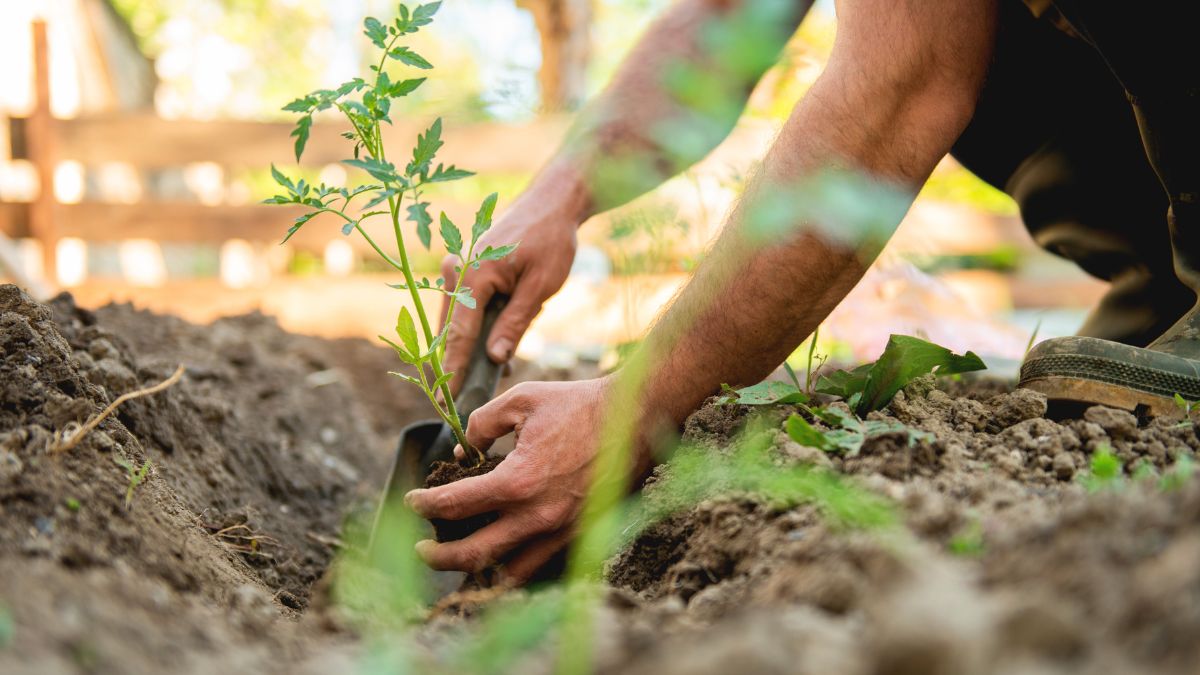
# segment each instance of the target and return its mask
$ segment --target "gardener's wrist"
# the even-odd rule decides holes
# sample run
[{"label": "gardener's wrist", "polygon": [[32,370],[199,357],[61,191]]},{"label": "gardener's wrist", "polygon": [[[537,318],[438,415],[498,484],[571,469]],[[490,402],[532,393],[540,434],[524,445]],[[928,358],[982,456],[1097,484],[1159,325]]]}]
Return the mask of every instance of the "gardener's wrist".
[{"label": "gardener's wrist", "polygon": [[548,209],[554,214],[553,221],[575,230],[595,214],[592,193],[584,172],[571,158],[559,157],[554,159],[542,169],[527,190],[522,194],[521,201],[532,200],[544,209]]}]

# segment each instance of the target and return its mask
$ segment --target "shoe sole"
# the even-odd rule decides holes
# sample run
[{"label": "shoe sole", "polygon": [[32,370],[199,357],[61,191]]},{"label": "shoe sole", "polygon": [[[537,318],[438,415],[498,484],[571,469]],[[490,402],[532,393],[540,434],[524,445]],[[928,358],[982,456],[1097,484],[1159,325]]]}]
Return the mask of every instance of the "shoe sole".
[{"label": "shoe sole", "polygon": [[1019,386],[1043,393],[1051,403],[1098,404],[1128,410],[1140,415],[1169,416],[1181,414],[1174,398],[1177,393],[1189,401],[1200,400],[1200,363],[1173,355],[1088,337],[1070,337],[1047,340],[1031,350],[1022,366]]}]

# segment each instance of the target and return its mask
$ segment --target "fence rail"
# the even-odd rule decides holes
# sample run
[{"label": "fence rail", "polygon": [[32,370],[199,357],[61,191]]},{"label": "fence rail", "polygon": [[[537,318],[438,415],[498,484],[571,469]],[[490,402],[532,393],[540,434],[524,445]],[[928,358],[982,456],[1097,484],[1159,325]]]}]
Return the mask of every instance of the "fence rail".
[{"label": "fence rail", "polygon": [[[57,203],[53,187],[55,172],[62,161],[76,161],[86,168],[114,162],[129,164],[139,173],[210,162],[226,169],[264,169],[271,164],[290,165],[293,156],[291,124],[285,122],[169,120],[145,113],[96,115],[60,120],[51,115],[46,28],[44,22],[33,23],[35,106],[29,117],[8,118],[10,158],[32,162],[38,178],[38,193],[27,203],[0,201],[0,234],[40,241],[45,275],[54,280],[56,243],[63,237],[75,237],[88,242],[112,242],[137,238],[176,242],[218,243],[227,240],[278,241],[299,210],[253,204],[208,206],[200,203],[156,200],[153,194],[134,204],[88,201],[69,204]],[[530,173],[548,158],[567,129],[565,117],[545,117],[519,126],[494,123],[460,124],[447,120],[446,142],[437,160],[481,173]],[[318,121],[312,128],[302,165],[319,168],[348,158],[349,143],[339,135],[350,128],[333,121]],[[385,139],[390,157],[407,157],[414,139],[432,120],[398,120]],[[341,235],[338,227],[307,227],[294,240],[299,247],[319,248]],[[466,205],[436,205],[453,216],[467,213]]]}]

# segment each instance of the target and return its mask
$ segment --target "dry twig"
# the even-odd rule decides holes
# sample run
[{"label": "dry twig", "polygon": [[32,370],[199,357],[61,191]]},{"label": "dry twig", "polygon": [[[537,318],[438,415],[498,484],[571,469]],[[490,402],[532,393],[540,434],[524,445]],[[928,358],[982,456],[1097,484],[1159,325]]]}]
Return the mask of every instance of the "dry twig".
[{"label": "dry twig", "polygon": [[75,447],[86,435],[100,424],[118,408],[124,402],[163,391],[178,382],[186,370],[182,363],[169,378],[158,384],[121,395],[109,405],[100,413],[92,417],[75,431],[69,425],[56,435],[55,441],[50,445],[49,452],[53,454],[69,451]]}]

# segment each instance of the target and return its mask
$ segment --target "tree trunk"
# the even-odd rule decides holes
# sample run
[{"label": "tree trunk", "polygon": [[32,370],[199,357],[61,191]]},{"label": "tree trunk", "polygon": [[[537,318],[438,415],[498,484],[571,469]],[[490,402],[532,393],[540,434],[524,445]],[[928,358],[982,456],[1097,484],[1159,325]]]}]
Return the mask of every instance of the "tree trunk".
[{"label": "tree trunk", "polygon": [[586,69],[590,53],[591,0],[516,0],[519,6],[531,12],[540,35],[542,62],[539,74],[543,111],[559,111],[575,109],[582,103],[586,93]]}]

